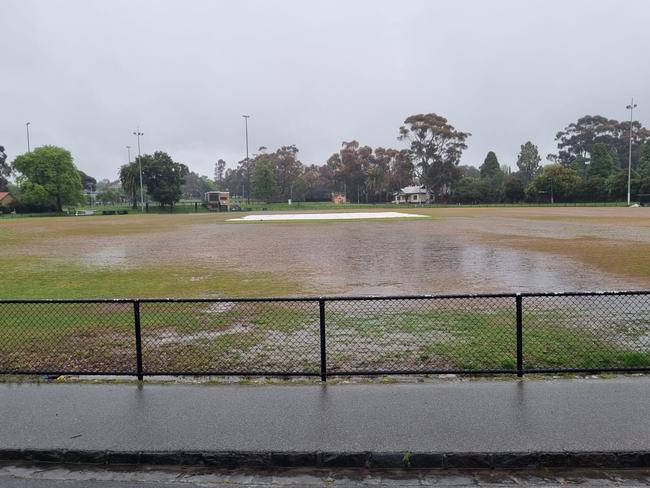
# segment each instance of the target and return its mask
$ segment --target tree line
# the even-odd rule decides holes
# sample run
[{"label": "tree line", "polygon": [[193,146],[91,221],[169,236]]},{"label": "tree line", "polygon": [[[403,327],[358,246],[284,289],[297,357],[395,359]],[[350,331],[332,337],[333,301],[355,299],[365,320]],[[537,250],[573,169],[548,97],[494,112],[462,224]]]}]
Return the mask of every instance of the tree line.
[{"label": "tree line", "polygon": [[[390,201],[402,187],[414,185],[423,186],[430,194],[434,202],[474,204],[490,203],[607,201],[625,199],[627,191],[627,160],[630,129],[630,122],[621,122],[600,116],[585,116],[555,134],[559,153],[547,155],[544,167],[537,146],[529,140],[520,146],[515,169],[500,165],[496,154],[490,150],[481,165],[460,165],[460,159],[472,134],[455,129],[444,117],[432,113],[409,116],[399,128],[397,139],[405,143],[407,148],[371,147],[354,140],[342,143],[341,148],[320,165],[305,165],[298,158],[298,148],[294,145],[284,146],[273,152],[262,146],[252,158],[240,160],[234,168],[225,169],[227,164],[221,159],[215,166],[215,182],[217,186],[239,195],[266,201],[282,201],[326,198],[331,192],[343,193],[349,202],[380,203]],[[650,131],[636,121],[632,123],[632,166],[631,191],[633,195],[650,192]]]},{"label": "tree line", "polygon": [[[140,156],[133,162],[120,167],[118,185],[106,180],[100,182],[76,168],[71,154],[68,150],[55,146],[42,146],[16,157],[11,165],[6,164],[6,157],[0,157],[0,191],[10,191],[17,201],[14,207],[20,211],[43,212],[63,212],[64,208],[90,203],[91,194],[97,202],[115,204],[129,200],[135,207],[140,200],[140,166],[142,169],[142,188],[147,202],[152,201],[160,205],[172,206],[181,199],[191,173],[186,165],[175,161],[166,153],[161,151]],[[4,176],[16,175],[15,184],[11,184]],[[4,147],[0,152],[4,156]]]},{"label": "tree line", "polygon": [[[396,139],[404,144],[404,148],[372,147],[354,140],[342,142],[341,147],[321,164],[304,164],[299,158],[299,149],[294,145],[283,146],[273,151],[263,146],[250,158],[241,160],[232,168],[221,158],[215,163],[214,177],[201,176],[162,151],[142,155],[120,168],[117,182],[98,181],[76,168],[69,150],[55,146],[42,146],[17,157],[8,164],[4,147],[0,146],[0,191],[12,191],[21,210],[62,212],[64,206],[73,206],[86,202],[88,193],[104,204],[128,201],[135,207],[140,200],[140,166],[142,170],[142,190],[148,201],[172,206],[181,199],[201,199],[206,191],[224,190],[240,196],[268,202],[292,200],[328,200],[332,192],[344,194],[349,202],[380,203],[390,202],[402,187],[416,185],[424,187],[434,202],[473,204],[491,203],[604,201],[625,199],[627,191],[627,160],[631,134],[632,162],[631,191],[633,195],[650,193],[650,131],[637,122],[621,122],[601,116],[585,116],[556,133],[557,153],[547,155],[544,167],[536,144],[528,141],[521,145],[515,168],[501,165],[496,154],[490,150],[481,165],[459,165],[471,134],[457,129],[445,118],[434,113],[410,115],[398,129]],[[15,185],[9,182],[8,177],[15,174]]]}]

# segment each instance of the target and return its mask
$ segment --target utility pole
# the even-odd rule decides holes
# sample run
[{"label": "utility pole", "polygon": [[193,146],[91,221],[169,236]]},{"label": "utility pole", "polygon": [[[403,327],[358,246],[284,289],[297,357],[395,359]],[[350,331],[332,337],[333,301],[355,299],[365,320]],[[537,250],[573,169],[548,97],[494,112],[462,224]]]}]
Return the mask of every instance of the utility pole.
[{"label": "utility pole", "polygon": [[130,154],[130,148],[132,147],[128,145],[126,146],[127,150],[127,164],[129,164],[131,163]]},{"label": "utility pole", "polygon": [[248,184],[248,198],[247,202],[250,204],[251,189],[250,182],[250,172],[249,151],[248,130],[248,126],[247,122],[251,115],[241,115],[245,120],[245,133],[246,155],[247,178]]},{"label": "utility pole", "polygon": [[31,152],[30,145],[30,137],[29,130],[30,122],[27,122],[26,125],[27,142],[27,146],[28,152]]},{"label": "utility pole", "polygon": [[140,132],[138,127],[137,131],[132,132],[134,136],[135,134],[137,138],[138,150],[139,176],[140,184],[141,208],[141,212],[144,213],[145,209],[144,203],[143,188],[142,172],[141,161],[141,155],[140,136],[144,136],[144,133]]},{"label": "utility pole", "polygon": [[631,168],[632,146],[632,131],[633,115],[633,111],[637,106],[632,97],[631,104],[626,106],[627,109],[630,110],[630,118],[629,141],[628,166],[628,176],[627,199],[627,205],[630,206],[631,204]]},{"label": "utility pole", "polygon": [[551,204],[554,204],[554,179],[552,175],[551,178]]}]

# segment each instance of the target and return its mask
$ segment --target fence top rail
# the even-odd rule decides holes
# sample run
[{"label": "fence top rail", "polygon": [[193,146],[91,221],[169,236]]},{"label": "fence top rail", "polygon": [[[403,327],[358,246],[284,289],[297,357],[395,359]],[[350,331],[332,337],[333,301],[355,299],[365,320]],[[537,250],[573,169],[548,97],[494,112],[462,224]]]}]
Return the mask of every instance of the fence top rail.
[{"label": "fence top rail", "polygon": [[531,292],[519,293],[515,294],[524,297],[536,297],[573,296],[627,296],[650,295],[650,290],[625,290],[617,291],[579,291],[557,292],[543,292],[537,293]]},{"label": "fence top rail", "polygon": [[0,304],[23,304],[72,303],[124,303],[128,304],[141,303],[207,303],[230,302],[319,302],[348,301],[419,300],[458,299],[487,299],[491,298],[544,297],[601,296],[621,296],[650,295],[650,290],[629,290],[625,291],[586,291],[503,293],[481,294],[433,294],[411,295],[396,295],[336,296],[268,297],[240,298],[235,297],[213,298],[121,298],[55,299],[0,299]]}]

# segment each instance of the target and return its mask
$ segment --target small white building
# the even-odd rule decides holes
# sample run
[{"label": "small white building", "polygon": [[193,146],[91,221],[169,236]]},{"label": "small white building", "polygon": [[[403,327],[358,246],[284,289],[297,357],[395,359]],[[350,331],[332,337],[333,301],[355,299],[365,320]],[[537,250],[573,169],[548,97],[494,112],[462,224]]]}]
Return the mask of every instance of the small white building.
[{"label": "small white building", "polygon": [[424,186],[408,186],[403,188],[399,191],[395,193],[395,197],[392,203],[401,204],[405,203],[412,204],[425,204],[430,203],[430,195],[427,191]]}]

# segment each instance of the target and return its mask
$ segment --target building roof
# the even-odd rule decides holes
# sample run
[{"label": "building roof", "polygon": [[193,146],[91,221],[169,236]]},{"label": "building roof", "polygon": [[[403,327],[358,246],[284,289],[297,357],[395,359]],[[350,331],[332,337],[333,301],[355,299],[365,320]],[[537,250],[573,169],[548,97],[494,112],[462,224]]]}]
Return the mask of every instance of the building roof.
[{"label": "building roof", "polygon": [[11,196],[12,195],[8,192],[0,192],[0,201],[7,197],[7,196]]},{"label": "building roof", "polygon": [[404,194],[416,194],[427,193],[426,189],[422,186],[409,186],[402,188],[399,192],[399,193]]}]

